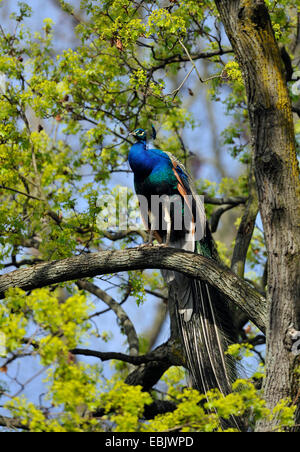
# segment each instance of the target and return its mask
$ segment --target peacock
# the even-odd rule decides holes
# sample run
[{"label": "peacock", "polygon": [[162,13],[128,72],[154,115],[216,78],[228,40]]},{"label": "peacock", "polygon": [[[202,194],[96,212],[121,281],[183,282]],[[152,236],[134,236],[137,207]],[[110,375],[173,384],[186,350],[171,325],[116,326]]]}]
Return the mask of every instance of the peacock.
[{"label": "peacock", "polygon": [[[190,175],[182,163],[170,153],[159,149],[150,149],[147,144],[147,132],[140,127],[130,133],[136,139],[136,143],[132,145],[128,158],[129,164],[134,174],[134,184],[136,193],[140,201],[141,215],[146,227],[150,232],[150,243],[154,236],[161,245],[184,249],[211,258],[215,257],[214,244],[205,216],[204,205],[199,200]],[[191,386],[206,394],[211,388],[217,388],[225,396],[231,392],[231,384],[236,376],[235,366],[232,357],[225,353],[229,345],[233,340],[234,326],[227,301],[216,289],[204,281],[192,279],[176,271],[163,270],[162,274],[169,288],[169,308],[176,320],[176,330],[180,339],[184,355],[184,360],[190,375]],[[169,198],[169,203],[161,203],[154,214],[151,199]],[[155,140],[156,132],[152,125],[152,135]],[[182,217],[182,222],[178,225],[178,215]]]}]

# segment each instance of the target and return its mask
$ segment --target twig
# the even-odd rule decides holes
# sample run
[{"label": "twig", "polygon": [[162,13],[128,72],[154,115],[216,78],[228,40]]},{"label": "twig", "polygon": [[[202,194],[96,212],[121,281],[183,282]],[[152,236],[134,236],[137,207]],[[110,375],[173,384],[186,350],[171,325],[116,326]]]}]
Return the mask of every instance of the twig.
[{"label": "twig", "polygon": [[208,195],[204,194],[204,201],[206,204],[219,205],[228,204],[232,205],[245,204],[248,198],[244,197],[222,197],[220,198],[212,197]]},{"label": "twig", "polygon": [[0,189],[7,190],[11,191],[16,193],[27,197],[31,199],[37,200],[43,202],[45,202],[45,200],[43,199],[29,194],[13,188],[0,185]]},{"label": "twig", "polygon": [[169,94],[168,95],[168,96],[172,96],[173,94],[173,101],[180,90],[183,86],[186,81],[194,69],[194,66],[188,73],[185,77],[181,83],[178,88],[177,88]]},{"label": "twig", "polygon": [[129,363],[134,365],[138,365],[156,361],[163,360],[167,359],[166,353],[160,353],[158,356],[155,352],[151,352],[145,355],[134,356],[116,352],[101,352],[93,350],[87,349],[76,348],[69,351],[74,355],[78,355],[95,357],[100,359],[101,361],[105,361],[113,359],[118,360]]},{"label": "twig", "polygon": [[188,50],[181,40],[179,38],[179,42],[182,47],[184,50],[195,70],[201,83],[204,83],[215,78],[218,78],[222,75],[220,74],[222,73],[213,75],[204,80],[205,79],[202,79],[200,74]]}]

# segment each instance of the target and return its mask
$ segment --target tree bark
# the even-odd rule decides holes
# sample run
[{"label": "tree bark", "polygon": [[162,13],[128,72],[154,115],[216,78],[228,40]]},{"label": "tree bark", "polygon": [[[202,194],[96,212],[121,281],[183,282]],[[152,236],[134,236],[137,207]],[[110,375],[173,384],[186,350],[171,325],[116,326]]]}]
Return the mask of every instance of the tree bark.
[{"label": "tree bark", "polygon": [[206,281],[215,287],[247,314],[249,318],[261,331],[265,332],[266,312],[266,299],[246,282],[237,276],[227,268],[222,266],[214,261],[197,254],[177,249],[158,246],[147,246],[118,251],[120,250],[105,251],[72,257],[65,259],[38,264],[31,267],[18,270],[0,276],[0,298],[5,296],[5,292],[10,288],[17,287],[24,290],[32,290],[61,282],[75,280],[93,276],[131,270],[146,269],[162,269],[177,270],[188,276]]},{"label": "tree bark", "polygon": [[[264,394],[268,406],[271,410],[280,400],[288,398],[298,405],[299,414],[299,380],[297,387],[296,367],[299,363],[300,357],[292,353],[292,348],[300,327],[300,305],[299,300],[300,288],[299,265],[300,232],[299,223],[300,203],[299,192],[299,170],[296,157],[295,139],[291,105],[279,50],[273,33],[267,8],[263,0],[214,0],[219,12],[227,34],[243,73],[246,88],[254,154],[254,169],[260,209],[264,230],[268,256],[268,277],[267,296],[269,308],[267,327],[266,377],[264,384]],[[265,419],[258,423],[257,431],[270,431],[277,428],[279,420],[275,417],[272,421]],[[298,413],[296,423],[300,421]]]}]

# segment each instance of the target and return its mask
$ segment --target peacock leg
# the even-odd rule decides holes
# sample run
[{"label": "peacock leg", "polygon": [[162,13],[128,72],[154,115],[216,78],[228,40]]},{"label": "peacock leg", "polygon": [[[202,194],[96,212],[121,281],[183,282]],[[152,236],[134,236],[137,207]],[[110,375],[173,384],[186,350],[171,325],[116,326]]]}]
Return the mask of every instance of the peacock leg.
[{"label": "peacock leg", "polygon": [[165,205],[164,207],[165,213],[164,218],[167,224],[167,232],[166,237],[165,246],[169,246],[171,235],[171,228],[172,224],[171,219],[169,208],[168,207],[170,206]]},{"label": "peacock leg", "polygon": [[151,228],[149,232],[148,246],[149,245],[151,245],[152,247],[153,243],[153,238],[154,236],[152,228]]},{"label": "peacock leg", "polygon": [[153,246],[153,230],[151,229],[147,231],[149,232],[149,237],[147,241],[147,242],[144,243],[140,245],[140,247]]}]

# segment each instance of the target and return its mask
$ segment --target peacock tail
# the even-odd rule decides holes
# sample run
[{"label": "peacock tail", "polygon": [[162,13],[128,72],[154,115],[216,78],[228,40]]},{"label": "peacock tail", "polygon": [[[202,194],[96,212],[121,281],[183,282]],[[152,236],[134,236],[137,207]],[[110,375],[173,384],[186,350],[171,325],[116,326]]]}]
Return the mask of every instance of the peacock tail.
[{"label": "peacock tail", "polygon": [[[176,320],[176,329],[183,347],[187,367],[190,373],[191,386],[197,389],[203,394],[213,388],[218,388],[224,396],[231,392],[231,384],[236,378],[236,371],[235,362],[231,355],[224,353],[234,341],[234,329],[228,305],[216,289],[204,281],[188,278],[180,273],[174,272],[174,278],[172,282],[164,270],[163,275],[169,286],[169,304],[176,307],[172,310],[172,314]],[[197,243],[195,252],[206,257],[211,257],[207,240],[203,239]]]}]

